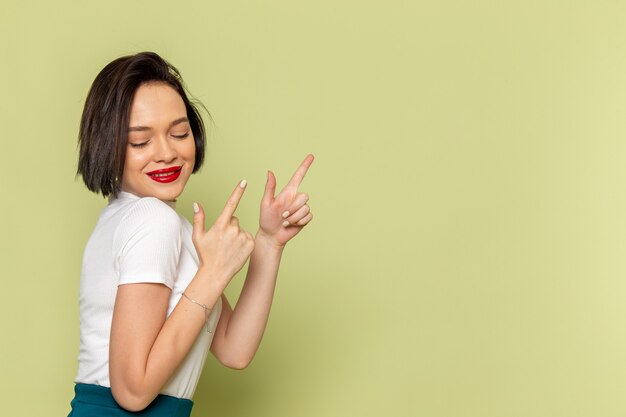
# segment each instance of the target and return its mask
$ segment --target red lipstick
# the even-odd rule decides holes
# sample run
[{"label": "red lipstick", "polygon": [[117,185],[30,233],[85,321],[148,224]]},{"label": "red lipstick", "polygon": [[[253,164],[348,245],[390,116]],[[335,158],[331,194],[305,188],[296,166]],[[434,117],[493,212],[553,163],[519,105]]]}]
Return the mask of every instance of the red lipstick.
[{"label": "red lipstick", "polygon": [[175,166],[167,168],[151,171],[146,173],[150,178],[157,182],[162,183],[167,183],[175,181],[180,175],[183,166]]}]

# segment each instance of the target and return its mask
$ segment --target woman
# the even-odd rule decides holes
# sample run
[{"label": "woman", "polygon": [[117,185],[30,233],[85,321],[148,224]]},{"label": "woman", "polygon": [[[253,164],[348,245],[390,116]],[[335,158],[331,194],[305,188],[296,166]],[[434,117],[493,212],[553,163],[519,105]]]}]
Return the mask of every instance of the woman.
[{"label": "woman", "polygon": [[[276,179],[270,170],[262,199],[259,228],[255,236],[241,228],[234,213],[245,189],[245,180],[238,183],[213,226],[205,231],[205,216],[201,204],[194,203],[193,225],[175,211],[177,200],[191,174],[199,171],[204,159],[205,131],[200,114],[187,97],[178,70],[154,53],[146,52],[113,60],[97,76],[87,97],[81,121],[79,138],[80,152],[78,169],[88,189],[109,198],[84,251],[80,287],[80,346],[78,371],[70,417],[134,415],[157,416],[189,416],[193,405],[192,398],[209,349],[224,366],[241,370],[250,363],[260,343],[269,313],[279,264],[284,247],[312,218],[305,193],[298,192],[298,187],[313,160],[313,155],[308,155],[283,190],[275,197]],[[249,258],[250,262],[246,279],[235,310],[222,292]]]}]

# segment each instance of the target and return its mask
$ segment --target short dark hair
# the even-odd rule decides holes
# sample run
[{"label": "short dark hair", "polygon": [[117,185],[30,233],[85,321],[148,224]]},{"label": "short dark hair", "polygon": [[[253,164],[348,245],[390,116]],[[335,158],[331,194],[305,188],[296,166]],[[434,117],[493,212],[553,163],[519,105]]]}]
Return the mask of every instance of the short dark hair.
[{"label": "short dark hair", "polygon": [[137,54],[120,57],[107,64],[96,77],[88,93],[81,118],[78,141],[80,149],[76,176],[81,175],[88,189],[93,192],[100,193],[105,197],[111,195],[116,198],[120,189],[126,153],[130,118],[130,109],[133,96],[138,87],[147,82],[163,82],[172,87],[181,97],[185,105],[196,148],[193,174],[200,169],[204,161],[206,137],[205,126],[196,104],[202,106],[210,117],[208,110],[198,100],[190,101],[187,96],[184,84],[179,71],[172,65],[154,52],[142,52]]}]

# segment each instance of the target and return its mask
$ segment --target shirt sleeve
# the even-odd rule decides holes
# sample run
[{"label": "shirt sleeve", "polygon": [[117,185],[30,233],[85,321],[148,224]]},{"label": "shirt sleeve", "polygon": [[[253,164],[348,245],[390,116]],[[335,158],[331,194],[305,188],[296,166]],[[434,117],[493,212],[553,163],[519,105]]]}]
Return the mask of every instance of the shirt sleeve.
[{"label": "shirt sleeve", "polygon": [[120,222],[114,234],[112,251],[114,258],[114,267],[118,280],[118,285],[133,283],[161,283],[173,289],[180,257],[182,241],[182,225],[179,217],[175,210],[162,201],[154,197],[144,197],[135,202]]}]

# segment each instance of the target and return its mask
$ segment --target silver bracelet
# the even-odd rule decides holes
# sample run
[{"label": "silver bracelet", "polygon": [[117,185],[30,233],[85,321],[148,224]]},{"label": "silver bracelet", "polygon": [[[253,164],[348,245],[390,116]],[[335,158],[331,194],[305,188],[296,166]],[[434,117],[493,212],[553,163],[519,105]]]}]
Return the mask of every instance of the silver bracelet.
[{"label": "silver bracelet", "polygon": [[205,319],[207,330],[208,333],[212,333],[209,326],[209,317],[211,309],[210,309],[204,304],[202,304],[192,299],[183,292],[182,295],[184,296],[190,301],[200,306],[204,309],[206,318]]}]

